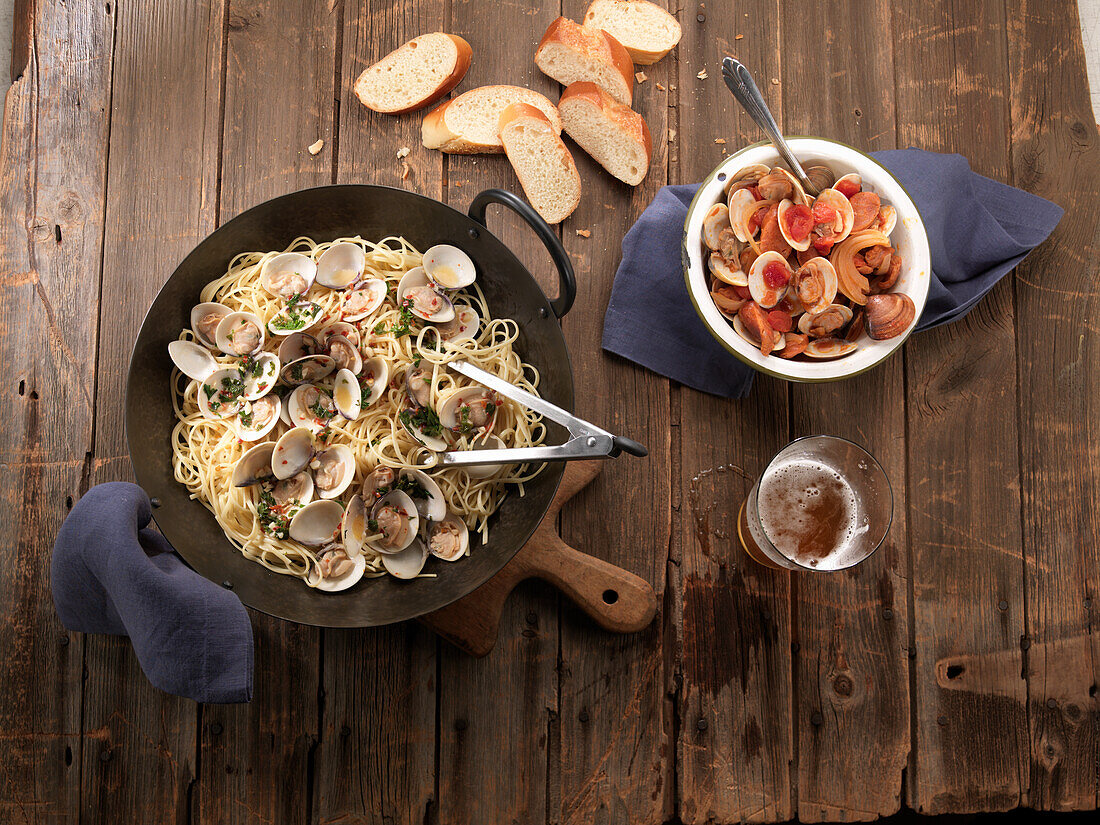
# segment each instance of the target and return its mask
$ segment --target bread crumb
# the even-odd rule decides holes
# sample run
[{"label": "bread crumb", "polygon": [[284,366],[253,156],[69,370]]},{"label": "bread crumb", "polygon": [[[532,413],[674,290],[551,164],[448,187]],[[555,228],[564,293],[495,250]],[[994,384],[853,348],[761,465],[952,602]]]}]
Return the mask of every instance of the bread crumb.
[{"label": "bread crumb", "polygon": [[675,139],[676,131],[672,129],[668,129],[668,142],[673,142]]},{"label": "bread crumb", "polygon": [[744,36],[743,34],[739,34],[735,36],[735,40],[740,40],[744,38]]},{"label": "bread crumb", "polygon": [[670,84],[668,88],[669,88],[670,91],[676,91],[677,88],[676,85],[674,85]]},{"label": "bread crumb", "polygon": [[697,79],[704,80],[708,78],[708,74],[705,68],[697,74]]},{"label": "bread crumb", "polygon": [[576,232],[577,235],[584,238],[589,238],[591,235],[591,231],[587,229],[577,229]]},{"label": "bread crumb", "polygon": [[319,139],[308,147],[308,152],[312,155],[316,155],[321,152],[324,145],[324,139]]},{"label": "bread crumb", "polygon": [[636,72],[635,77],[636,81],[640,84],[646,82],[648,78],[644,72],[638,71],[640,72]]},{"label": "bread crumb", "polygon": [[410,174],[410,167],[408,163],[402,160],[402,169],[401,180],[407,180]]},{"label": "bread crumb", "polygon": [[715,144],[725,144],[726,140],[723,138],[715,138],[714,141]]},{"label": "bread crumb", "polygon": [[666,87],[662,84],[659,82],[655,83],[657,90],[661,91],[665,91]]},{"label": "bread crumb", "polygon": [[396,154],[398,159],[404,159],[410,154],[410,150],[408,146],[403,146],[398,150]]},{"label": "bread crumb", "polygon": [[778,78],[772,78],[771,81],[772,85],[779,85],[780,82]]}]

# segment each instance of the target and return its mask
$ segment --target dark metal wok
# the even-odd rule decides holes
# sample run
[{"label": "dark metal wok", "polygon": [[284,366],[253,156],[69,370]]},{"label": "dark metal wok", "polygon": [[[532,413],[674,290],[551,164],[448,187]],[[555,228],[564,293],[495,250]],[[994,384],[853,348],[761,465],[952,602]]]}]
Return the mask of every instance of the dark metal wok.
[{"label": "dark metal wok", "polygon": [[[564,464],[550,464],[526,489],[526,496],[509,495],[490,523],[489,544],[476,546],[470,557],[451,565],[432,558],[425,570],[440,576],[400,582],[389,577],[367,580],[348,591],[333,594],[314,591],[297,578],[276,574],[243,557],[228,541],[212,515],[172,478],[170,435],[175,422],[169,383],[172,366],[166,347],[189,323],[189,313],[204,285],[225,271],[232,257],[243,251],[284,249],[297,236],[306,235],[320,241],[356,234],[374,240],[399,233],[421,250],[444,241],[464,249],[478,265],[478,280],[494,317],[511,317],[519,324],[518,354],[541,372],[541,396],[570,411],[574,406],[571,364],[558,319],[568,311],[576,294],[575,278],[567,254],[552,229],[521,199],[503,190],[488,190],[475,197],[467,215],[426,197],[396,188],[366,185],[337,185],[304,190],[269,200],[228,221],[197,246],[175,270],[149,309],[132,352],[126,394],[126,434],[137,480],[154,501],[156,524],[188,564],[202,575],[233,590],[246,605],[287,620],[321,626],[373,626],[409,619],[438,609],[471,592],[497,573],[528,540],[548,509],[562,476]],[[485,227],[485,208],[494,201],[512,208],[535,230],[553,258],[560,277],[560,296],[550,302],[521,261]],[[563,430],[550,424],[549,442],[561,443]]]}]

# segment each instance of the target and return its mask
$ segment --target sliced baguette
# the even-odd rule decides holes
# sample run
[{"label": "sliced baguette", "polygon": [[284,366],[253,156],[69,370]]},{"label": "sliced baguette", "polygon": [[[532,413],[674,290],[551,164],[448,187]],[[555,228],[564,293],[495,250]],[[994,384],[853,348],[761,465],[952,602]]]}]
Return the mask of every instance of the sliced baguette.
[{"label": "sliced baguette", "polygon": [[449,93],[462,79],[470,65],[472,54],[471,46],[460,36],[436,32],[419,36],[397,48],[362,72],[354,83],[354,91],[364,106],[377,112],[392,114],[406,113],[427,106]]},{"label": "sliced baguette", "polygon": [[554,104],[542,95],[529,89],[514,86],[498,85],[475,88],[445,102],[425,116],[422,126],[422,139],[424,146],[454,154],[499,153],[504,151],[499,135],[501,113],[512,103],[524,103],[542,112],[548,119],[556,134],[560,134],[562,128],[559,114]]},{"label": "sliced baguette", "polygon": [[560,17],[551,23],[541,40],[535,54],[535,63],[544,73],[566,86],[579,81],[590,81],[607,91],[615,100],[629,106],[631,102],[634,77],[632,61],[626,49],[613,37],[602,30],[585,27],[564,17]]},{"label": "sliced baguette", "polygon": [[579,146],[615,177],[633,186],[639,185],[647,173],[652,151],[650,132],[643,117],[628,107],[616,101],[602,89],[590,82],[584,81],[569,85],[562,95],[558,105],[564,129]]},{"label": "sliced baguette", "polygon": [[606,31],[626,48],[634,63],[648,65],[657,62],[676,46],[682,35],[681,27],[677,20],[662,8],[646,0],[593,0],[584,17],[584,25]]},{"label": "sliced baguette", "polygon": [[550,224],[559,223],[575,210],[579,203],[581,182],[574,160],[549,119],[539,109],[524,103],[514,103],[505,108],[499,119],[500,137],[507,157],[514,169],[528,199],[537,212]]}]

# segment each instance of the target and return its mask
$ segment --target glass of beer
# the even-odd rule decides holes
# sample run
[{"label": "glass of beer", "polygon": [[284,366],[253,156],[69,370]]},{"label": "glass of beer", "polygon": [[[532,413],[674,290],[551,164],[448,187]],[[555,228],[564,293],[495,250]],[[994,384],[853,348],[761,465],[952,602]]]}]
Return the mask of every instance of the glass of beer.
[{"label": "glass of beer", "polygon": [[880,546],[892,523],[893,495],[889,481],[878,461],[861,447],[845,439],[828,435],[798,438],[782,449],[772,460],[743,502],[738,519],[739,538],[748,556],[766,567],[799,571],[833,571],[848,568],[868,558]]}]

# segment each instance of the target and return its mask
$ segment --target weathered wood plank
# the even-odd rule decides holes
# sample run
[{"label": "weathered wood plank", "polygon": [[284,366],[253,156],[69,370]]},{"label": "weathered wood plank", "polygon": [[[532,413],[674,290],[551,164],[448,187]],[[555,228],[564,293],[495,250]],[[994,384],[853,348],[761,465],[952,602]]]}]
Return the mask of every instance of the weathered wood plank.
[{"label": "weathered wood plank", "polygon": [[49,589],[50,548],[57,528],[87,484],[94,423],[92,392],[95,376],[96,314],[106,160],[113,18],[98,8],[68,8],[63,4],[42,2],[36,10],[22,3],[16,15],[13,69],[18,78],[7,91],[0,161],[0,360],[5,366],[0,433],[0,486],[4,490],[0,512],[0,565],[4,571],[0,592],[0,676],[4,697],[0,707],[3,754],[0,758],[0,821],[15,823],[76,821],[79,810],[83,636],[68,633],[56,617]]},{"label": "weathered wood plank", "polygon": [[1031,753],[1028,804],[1037,808],[1060,810],[1095,808],[1100,798],[1100,727],[1098,615],[1093,603],[1100,587],[1100,521],[1097,514],[1100,485],[1100,447],[1095,426],[1100,417],[1100,341],[1095,320],[1100,297],[1095,265],[1100,252],[1100,225],[1094,205],[1100,201],[1100,145],[1089,98],[1075,3],[1021,3],[1008,6],[1012,174],[1014,183],[1063,205],[1067,211],[1054,235],[1016,271],[1018,369],[1028,386],[1020,395],[1020,456],[1027,591],[1027,667]]},{"label": "weathered wood plank", "polygon": [[[643,460],[626,456],[607,464],[599,478],[562,511],[562,536],[567,543],[643,576],[652,584],[661,604],[666,576],[671,519],[669,381],[624,360],[600,354],[604,313],[621,253],[621,238],[667,180],[668,85],[675,76],[675,54],[643,70],[648,79],[634,88],[633,108],[645,118],[655,139],[648,177],[635,189],[613,178],[575,144],[567,140],[582,177],[583,191],[579,209],[563,225],[563,240],[577,269],[578,301],[563,324],[574,363],[578,415],[644,442],[651,453]],[[625,637],[604,633],[566,601],[562,616],[560,708],[560,815],[562,823],[647,823],[664,821],[672,812],[671,708],[667,714],[662,612],[644,632]],[[568,0],[561,13],[581,21],[588,0]],[[578,228],[592,232],[588,239],[577,235]]]},{"label": "weathered wood plank", "polygon": [[[541,822],[547,817],[548,763],[557,704],[558,595],[545,585],[531,584],[519,586],[503,609],[498,647],[484,659],[473,659],[445,644],[440,648],[439,779],[439,820],[446,823]],[[556,85],[538,71],[533,62],[533,50],[546,27],[559,14],[557,1],[540,8],[523,4],[494,4],[489,21],[485,4],[476,0],[452,0],[449,30],[469,40],[475,57],[459,92],[482,85],[506,83],[533,88],[556,101]],[[445,199],[462,211],[477,192],[493,186],[523,192],[504,156],[451,156],[445,159]],[[541,244],[528,227],[504,208],[493,208],[489,216],[490,230],[513,250],[552,295],[557,286]],[[492,781],[486,781],[486,770],[494,770]]]},{"label": "weathered wood plank", "polygon": [[[411,621],[398,626],[363,630],[325,630],[323,651],[324,705],[314,772],[314,818],[320,822],[343,821],[403,825],[421,825],[435,799],[437,641],[432,633]],[[384,3],[352,2],[345,7],[341,75],[337,181],[343,183],[374,183],[403,186],[439,199],[442,187],[442,154],[425,149],[419,139],[420,115],[394,116],[374,114],[360,104],[351,87],[359,72],[397,46],[420,33],[444,29],[443,0],[391,1]],[[409,148],[407,179],[397,152],[402,146]]]},{"label": "weathered wood plank", "polygon": [[[791,787],[792,741],[790,575],[766,570],[747,559],[736,543],[736,509],[753,480],[788,437],[786,384],[759,375],[750,396],[742,401],[726,401],[683,388],[680,393],[681,471],[682,685],[679,696],[678,786],[680,815],[685,823],[788,820],[793,814]],[[777,10],[775,3],[714,1],[683,8],[684,33],[673,97],[678,103],[678,128],[670,152],[676,159],[671,178],[678,183],[699,182],[728,152],[759,139],[758,129],[742,111],[721,81],[720,60],[726,53],[739,57],[760,78],[773,111],[782,113],[780,87],[767,82],[779,74],[780,56]]]},{"label": "weathered wood plank", "polygon": [[[335,64],[341,5],[292,0],[234,0],[229,4],[221,193],[219,219],[223,221],[274,195],[331,182]],[[303,823],[310,821],[310,769],[318,733],[320,706],[320,634],[317,630],[253,614],[253,626],[256,643],[254,699],[247,706],[208,706],[203,712],[197,809],[201,819],[247,822]],[[325,140],[327,149],[312,157],[306,148],[319,138]]]},{"label": "weathered wood plank", "polygon": [[[797,574],[792,580],[796,619],[794,633],[798,646],[795,663],[798,817],[802,822],[872,819],[898,811],[910,740],[908,678],[906,485],[904,361],[901,355],[857,378],[825,385],[791,385],[792,436],[827,434],[845,437],[866,447],[880,461],[893,486],[894,522],[882,549],[852,571],[833,574]],[[895,107],[892,79],[893,65],[889,4],[839,1],[782,8],[783,55],[815,54],[816,60],[784,60],[782,70],[783,127],[791,134],[820,134],[866,150],[893,148]]]},{"label": "weathered wood plank", "polygon": [[[217,164],[217,130],[220,112],[222,16],[217,2],[189,4],[124,3],[118,10],[111,117],[111,150],[105,215],[94,482],[132,479],[126,451],[122,402],[128,358],[145,310],[177,262],[213,227]],[[196,705],[159,692],[145,680],[127,640],[105,637],[87,638],[87,686],[84,705],[85,736],[82,813],[86,822],[113,818],[136,821],[185,816],[196,771]],[[192,122],[180,117],[180,112],[192,113]]]},{"label": "weathered wood plank", "polygon": [[[926,814],[1013,808],[1026,792],[1027,733],[1019,639],[1024,633],[1024,600],[1020,537],[1015,395],[1017,378],[1011,283],[1002,283],[964,321],[912,337],[907,345],[910,518],[914,636],[913,681],[914,750],[908,775],[908,805]],[[1009,171],[1006,42],[1003,9],[993,4],[904,4],[894,6],[895,57],[897,66],[898,145],[966,154],[976,171],[1006,181]],[[982,678],[962,670],[949,673],[939,663],[958,654],[989,654],[1006,652]]]}]

